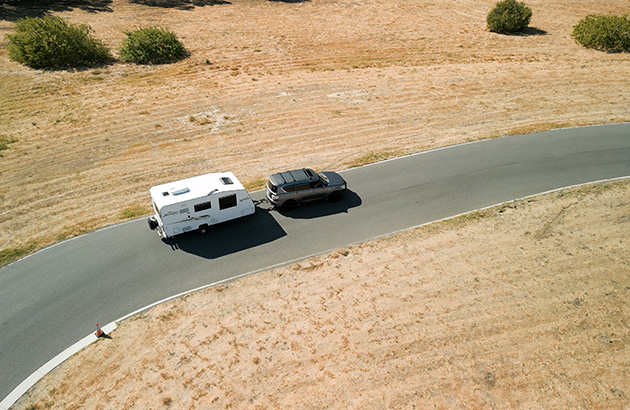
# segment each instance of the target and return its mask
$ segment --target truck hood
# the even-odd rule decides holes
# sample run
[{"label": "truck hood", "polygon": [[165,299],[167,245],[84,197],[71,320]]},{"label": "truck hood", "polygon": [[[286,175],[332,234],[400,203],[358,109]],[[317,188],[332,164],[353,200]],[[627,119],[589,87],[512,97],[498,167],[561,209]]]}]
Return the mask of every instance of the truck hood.
[{"label": "truck hood", "polygon": [[346,181],[338,174],[334,172],[322,172],[322,173],[329,181],[329,186],[340,186],[346,184]]}]

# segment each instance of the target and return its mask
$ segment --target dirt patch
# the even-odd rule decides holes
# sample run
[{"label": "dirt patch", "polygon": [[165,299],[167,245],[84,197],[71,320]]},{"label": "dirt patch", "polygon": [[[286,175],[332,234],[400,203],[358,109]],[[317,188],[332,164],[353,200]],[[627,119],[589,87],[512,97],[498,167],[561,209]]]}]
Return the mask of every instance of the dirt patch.
[{"label": "dirt patch", "polygon": [[608,54],[579,48],[570,37],[572,28],[586,13],[627,13],[627,0],[528,1],[533,11],[532,28],[525,35],[503,36],[485,30],[485,18],[495,0],[386,0],[317,0],[304,2],[234,1],[112,1],[102,2],[56,2],[51,12],[75,23],[91,24],[95,35],[114,49],[120,46],[124,31],[147,25],[167,26],[179,35],[192,56],[173,65],[147,67],[121,64],[76,71],[35,71],[7,59],[5,33],[11,33],[14,19],[22,15],[42,15],[41,2],[30,2],[22,11],[12,3],[3,3],[0,24],[0,120],[1,137],[13,141],[0,158],[0,249],[32,248],[118,221],[139,208],[149,209],[148,187],[184,177],[220,170],[232,170],[249,186],[257,186],[266,175],[286,168],[304,166],[334,170],[363,162],[486,137],[558,127],[630,120],[630,54]]},{"label": "dirt patch", "polygon": [[349,248],[183,297],[121,323],[111,338],[93,344],[57,368],[19,401],[15,408],[190,408],[310,408],[369,409],[392,408],[580,408],[625,409],[630,405],[630,362],[629,347],[630,293],[629,271],[630,180],[579,188],[515,202]]}]

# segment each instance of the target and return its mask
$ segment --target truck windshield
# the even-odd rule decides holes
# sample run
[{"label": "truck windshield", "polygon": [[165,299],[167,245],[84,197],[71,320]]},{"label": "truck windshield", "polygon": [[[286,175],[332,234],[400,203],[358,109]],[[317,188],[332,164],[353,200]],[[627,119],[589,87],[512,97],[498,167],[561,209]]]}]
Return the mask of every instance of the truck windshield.
[{"label": "truck windshield", "polygon": [[326,182],[327,185],[329,182],[328,178],[326,176],[319,172],[315,171],[318,176],[321,180]]}]

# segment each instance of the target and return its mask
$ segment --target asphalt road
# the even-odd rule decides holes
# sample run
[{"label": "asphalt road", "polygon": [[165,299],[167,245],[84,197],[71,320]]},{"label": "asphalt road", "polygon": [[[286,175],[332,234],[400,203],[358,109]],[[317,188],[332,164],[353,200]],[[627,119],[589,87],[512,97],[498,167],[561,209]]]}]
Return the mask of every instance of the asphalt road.
[{"label": "asphalt road", "polygon": [[[144,219],[110,227],[46,249],[0,270],[0,398],[4,397],[34,371],[63,350],[93,331],[95,322],[106,324],[149,304],[178,293],[221,280],[307,257],[417,225],[514,199],[563,187],[611,178],[630,176],[630,124],[561,130],[489,140],[432,151],[343,172],[350,190],[340,203],[318,203],[284,214],[269,209],[269,204],[261,203],[254,215],[216,227],[207,236],[187,235],[167,244],[149,229]],[[251,194],[255,200],[263,198],[262,191]]]}]

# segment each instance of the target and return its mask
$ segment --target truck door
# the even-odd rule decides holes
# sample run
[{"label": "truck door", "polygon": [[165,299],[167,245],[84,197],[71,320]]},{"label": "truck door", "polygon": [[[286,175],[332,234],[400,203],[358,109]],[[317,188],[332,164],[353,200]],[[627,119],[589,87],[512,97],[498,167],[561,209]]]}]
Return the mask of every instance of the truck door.
[{"label": "truck door", "polygon": [[323,199],[326,197],[326,190],[324,187],[324,183],[319,180],[315,180],[317,181],[312,181],[310,184],[310,194],[309,196],[310,200],[314,200]]}]

